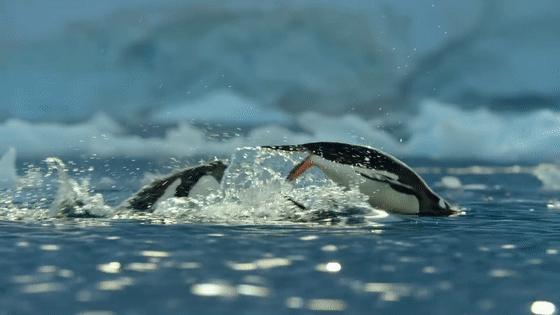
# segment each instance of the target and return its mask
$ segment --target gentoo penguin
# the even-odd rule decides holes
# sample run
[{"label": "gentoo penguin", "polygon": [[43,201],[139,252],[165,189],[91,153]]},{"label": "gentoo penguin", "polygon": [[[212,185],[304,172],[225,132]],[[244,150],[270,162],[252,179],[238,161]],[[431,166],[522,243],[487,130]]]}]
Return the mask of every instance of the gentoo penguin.
[{"label": "gentoo penguin", "polygon": [[[153,212],[156,208],[158,203],[171,197],[188,197],[205,196],[220,189],[220,183],[224,175],[225,170],[228,166],[223,162],[218,160],[213,162],[183,169],[168,176],[157,180],[145,186],[125,202],[121,207],[135,210]],[[290,197],[284,196],[290,203],[303,210],[307,208]]]},{"label": "gentoo penguin", "polygon": [[123,207],[136,210],[153,212],[159,202],[172,197],[188,197],[203,196],[218,190],[227,165],[223,162],[218,160],[209,163],[183,169],[164,178],[155,181],[150,184],[143,187],[123,204]]},{"label": "gentoo penguin", "polygon": [[297,151],[310,153],[305,160],[294,167],[286,178],[292,182],[311,167],[316,166],[324,172],[326,176],[338,184],[347,187],[358,186],[360,191],[369,196],[369,203],[374,207],[393,212],[405,214],[412,214],[430,216],[445,216],[457,213],[448,202],[431,190],[422,178],[403,162],[392,156],[376,149],[368,147],[332,142],[319,142],[297,145],[265,146],[261,148],[288,151]]}]

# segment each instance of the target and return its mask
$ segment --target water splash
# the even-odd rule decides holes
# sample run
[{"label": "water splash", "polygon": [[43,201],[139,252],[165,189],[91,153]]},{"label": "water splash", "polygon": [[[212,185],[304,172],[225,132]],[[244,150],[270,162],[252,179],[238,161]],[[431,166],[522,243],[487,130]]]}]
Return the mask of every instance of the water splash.
[{"label": "water splash", "polygon": [[54,200],[49,210],[50,216],[81,217],[104,217],[113,212],[112,208],[106,205],[102,194],[98,193],[93,194],[90,189],[88,179],[83,179],[80,183],[69,176],[65,164],[59,158],[49,157],[46,160],[50,173],[55,172],[58,174],[58,189]]},{"label": "water splash", "polygon": [[367,201],[367,197],[356,190],[342,188],[327,178],[318,170],[310,171],[295,184],[289,183],[285,180],[285,176],[301,157],[296,154],[265,151],[255,148],[240,148],[233,154],[226,170],[219,190],[207,195],[185,198],[172,197],[158,203],[153,213],[137,211],[120,207],[114,208],[106,204],[104,196],[92,189],[88,178],[74,179],[69,173],[66,165],[60,158],[50,157],[46,159],[47,170],[44,174],[40,168],[30,165],[24,175],[17,180],[17,188],[14,194],[2,199],[0,216],[12,220],[49,220],[63,218],[102,218],[106,220],[133,219],[171,223],[275,224],[317,223],[328,224],[358,224],[377,225],[383,222],[401,220],[385,212],[371,207]]},{"label": "water splash", "polygon": [[313,222],[358,224],[363,223],[373,224],[383,221],[400,220],[380,210],[372,208],[367,202],[367,197],[356,190],[348,190],[337,185],[318,172],[311,172],[295,185],[286,182],[285,177],[288,172],[296,163],[298,156],[279,152],[270,153],[254,148],[241,148],[232,156],[231,161],[222,181],[220,191],[202,198],[171,198],[159,204],[154,214],[170,219],[180,218],[192,221],[252,224],[307,223]]}]

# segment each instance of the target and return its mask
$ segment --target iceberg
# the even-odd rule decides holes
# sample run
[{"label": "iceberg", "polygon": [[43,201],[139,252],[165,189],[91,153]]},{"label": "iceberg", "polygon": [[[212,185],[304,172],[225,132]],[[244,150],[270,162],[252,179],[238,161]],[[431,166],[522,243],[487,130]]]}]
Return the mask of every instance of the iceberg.
[{"label": "iceberg", "polygon": [[[71,124],[53,123],[36,123],[13,119],[0,124],[0,151],[12,147],[16,149],[20,157],[27,159],[55,156],[71,157],[76,156],[118,157],[164,159],[174,157],[228,156],[238,147],[280,144],[289,144],[319,141],[337,141],[372,146],[402,157],[420,157],[438,159],[480,160],[510,162],[558,162],[558,141],[560,134],[560,112],[544,109],[526,113],[497,113],[484,108],[470,110],[431,100],[421,102],[418,112],[414,115],[388,117],[387,122],[394,120],[396,131],[387,130],[378,119],[367,119],[355,114],[333,116],[315,112],[302,113],[289,121],[293,128],[271,123],[250,128],[246,133],[233,136],[230,132],[221,133],[213,131],[209,134],[205,129],[179,119],[177,125],[170,127],[160,136],[142,136],[132,133],[108,116],[99,114],[84,122]],[[228,104],[215,104],[215,111],[226,111]],[[4,158],[10,162],[11,153]]]}]

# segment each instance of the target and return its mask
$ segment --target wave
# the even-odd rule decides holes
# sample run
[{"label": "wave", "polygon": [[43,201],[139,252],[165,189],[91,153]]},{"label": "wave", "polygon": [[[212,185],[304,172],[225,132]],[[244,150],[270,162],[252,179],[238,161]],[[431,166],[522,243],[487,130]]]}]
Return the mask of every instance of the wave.
[{"label": "wave", "polygon": [[[184,112],[175,120],[176,125],[167,129],[163,136],[142,137],[131,133],[108,116],[99,113],[88,121],[76,124],[36,123],[13,119],[0,124],[0,151],[12,147],[16,149],[20,157],[29,159],[56,156],[70,157],[84,155],[103,157],[154,158],[216,156],[229,156],[237,147],[290,143],[301,143],[315,141],[337,141],[374,146],[401,157],[421,157],[440,159],[482,160],[508,162],[530,162],[555,161],[559,159],[557,145],[560,134],[560,112],[545,109],[526,113],[496,113],[485,109],[467,110],[432,100],[421,102],[419,110],[414,116],[390,116],[385,119],[365,119],[357,115],[330,116],[315,112],[302,113],[293,119],[292,124],[297,128],[290,128],[276,124],[254,127],[244,134],[227,132],[222,133],[210,132],[187,121],[189,107],[184,107]],[[230,104],[225,98],[223,103],[216,103],[211,98],[211,103],[205,104],[214,111],[226,113]],[[398,132],[388,132],[385,127],[389,124],[394,124]],[[161,109],[161,115],[168,115],[167,109]],[[194,108],[195,112],[200,112],[201,105]]]}]

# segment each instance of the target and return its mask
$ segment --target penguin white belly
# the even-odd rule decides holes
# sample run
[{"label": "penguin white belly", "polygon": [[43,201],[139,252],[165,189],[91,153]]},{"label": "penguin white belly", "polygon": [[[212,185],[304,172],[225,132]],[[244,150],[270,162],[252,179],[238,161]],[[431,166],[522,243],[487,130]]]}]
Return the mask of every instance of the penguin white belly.
[{"label": "penguin white belly", "polygon": [[205,197],[212,193],[220,189],[220,184],[213,176],[209,175],[202,176],[190,190],[188,196],[190,198],[195,198]]},{"label": "penguin white belly", "polygon": [[367,179],[360,184],[359,185],[359,191],[368,196],[369,196],[369,203],[374,207],[389,211],[407,214],[419,214],[419,204],[418,200],[414,195],[406,194],[396,191],[388,184]]},{"label": "penguin white belly", "polygon": [[419,201],[414,195],[402,193],[393,189],[389,184],[379,181],[368,179],[359,174],[358,170],[369,173],[373,171],[332,162],[317,156],[312,156],[313,161],[325,174],[325,175],[338,184],[349,188],[358,186],[361,193],[366,194],[369,198],[369,202],[373,207],[388,211],[406,214],[419,214]]},{"label": "penguin white belly", "polygon": [[177,179],[165,189],[164,193],[159,197],[153,205],[153,209],[157,209],[158,205],[163,201],[172,197],[175,196],[176,191],[178,186],[181,185],[182,181],[181,178]]}]

